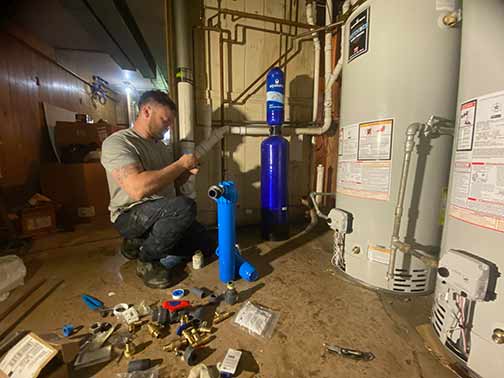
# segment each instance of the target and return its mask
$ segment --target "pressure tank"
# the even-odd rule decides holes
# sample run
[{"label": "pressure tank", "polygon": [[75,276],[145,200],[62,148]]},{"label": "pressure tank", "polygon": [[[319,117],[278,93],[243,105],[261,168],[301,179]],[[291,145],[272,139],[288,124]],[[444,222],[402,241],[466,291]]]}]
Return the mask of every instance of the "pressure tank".
[{"label": "pressure tank", "polygon": [[266,81],[267,91],[266,95],[267,99],[266,104],[266,116],[268,125],[273,126],[281,126],[284,121],[284,76],[282,70],[276,66],[268,72]]},{"label": "pressure tank", "polygon": [[462,20],[461,60],[457,112],[457,128],[454,141],[447,210],[431,320],[434,330],[445,347],[476,375],[483,378],[504,377],[504,155],[504,45],[502,39],[504,35],[504,1],[500,0],[464,1]]},{"label": "pressure tank", "polygon": [[288,213],[288,174],[289,152],[289,144],[287,140],[280,135],[281,127],[271,127],[271,135],[261,143],[261,231],[263,239],[268,240],[283,240],[287,239],[289,234]]},{"label": "pressure tank", "polygon": [[[342,248],[342,255],[336,259],[338,267],[351,277],[369,286],[397,293],[424,294],[433,290],[435,272],[414,256],[398,253],[390,275],[389,267],[395,207],[399,191],[407,128],[413,123],[424,123],[433,115],[453,120],[455,115],[459,60],[460,27],[445,27],[439,18],[446,13],[444,2],[433,0],[368,0],[354,10],[345,24],[337,180],[336,207],[346,212],[351,220]],[[443,197],[447,188],[452,142],[451,136],[432,139],[422,137],[416,139],[417,145],[412,155],[408,185],[405,193],[404,210],[399,237],[413,247],[434,254],[438,253],[441,239]]]}]

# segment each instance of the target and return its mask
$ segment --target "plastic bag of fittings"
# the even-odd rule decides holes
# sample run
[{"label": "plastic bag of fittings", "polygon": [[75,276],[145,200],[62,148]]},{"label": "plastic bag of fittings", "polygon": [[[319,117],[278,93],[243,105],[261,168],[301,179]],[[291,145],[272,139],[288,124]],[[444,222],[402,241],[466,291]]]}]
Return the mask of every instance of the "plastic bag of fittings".
[{"label": "plastic bag of fittings", "polygon": [[0,258],[0,303],[8,297],[10,291],[24,284],[24,279],[26,275],[26,268],[22,260],[18,256],[12,255],[7,255]]},{"label": "plastic bag of fittings", "polygon": [[251,334],[263,338],[270,338],[272,335],[278,321],[279,316],[271,310],[257,304],[247,301],[238,312],[234,319],[234,324],[246,330]]},{"label": "plastic bag of fittings", "polygon": [[155,366],[151,368],[146,370],[140,371],[136,371],[128,373],[120,373],[116,374],[116,378],[159,378],[159,366]]}]

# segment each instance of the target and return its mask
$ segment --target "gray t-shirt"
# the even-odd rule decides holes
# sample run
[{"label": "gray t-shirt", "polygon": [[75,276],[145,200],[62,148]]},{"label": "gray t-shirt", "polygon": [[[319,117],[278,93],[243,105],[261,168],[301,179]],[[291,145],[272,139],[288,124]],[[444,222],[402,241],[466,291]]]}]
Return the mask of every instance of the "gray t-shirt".
[{"label": "gray t-shirt", "polygon": [[114,222],[121,213],[135,205],[147,201],[165,197],[172,198],[176,196],[175,188],[172,183],[159,192],[154,195],[144,198],[139,201],[135,201],[121,188],[113,177],[112,172],[116,169],[132,164],[140,164],[146,170],[158,170],[163,168],[170,164],[174,161],[171,145],[167,145],[162,142],[149,139],[145,139],[140,136],[132,129],[127,129],[116,132],[104,140],[102,147],[101,162],[106,171],[111,201],[110,202],[109,209],[111,213],[111,221]]}]

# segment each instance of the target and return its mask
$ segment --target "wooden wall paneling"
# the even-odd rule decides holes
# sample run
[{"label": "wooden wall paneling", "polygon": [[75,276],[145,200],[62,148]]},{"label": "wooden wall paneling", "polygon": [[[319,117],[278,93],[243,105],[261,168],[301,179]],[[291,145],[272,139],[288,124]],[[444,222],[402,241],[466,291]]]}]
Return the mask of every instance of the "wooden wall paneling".
[{"label": "wooden wall paneling", "polygon": [[11,124],[7,127],[11,127],[13,132],[12,134],[13,138],[7,147],[8,153],[12,160],[16,162],[17,169],[11,171],[8,183],[12,185],[22,185],[22,177],[26,174],[25,159],[23,145],[24,142],[21,127],[21,114],[25,109],[20,98],[20,92],[21,80],[19,72],[19,66],[21,63],[20,50],[15,48],[14,43],[11,39],[7,45],[7,66],[9,90],[11,100],[10,104]]},{"label": "wooden wall paneling", "polygon": [[52,160],[52,152],[44,122],[40,104],[44,102],[75,112],[91,114],[95,120],[102,118],[112,123],[116,121],[116,103],[109,99],[106,105],[92,106],[90,97],[86,91],[89,86],[40,54],[50,50],[48,46],[41,48],[42,42],[38,42],[37,52],[18,39],[20,34],[10,35],[11,31],[0,30],[0,176],[0,184],[8,188],[7,195],[16,194],[11,198],[22,199],[20,192],[29,195],[38,189],[39,167],[41,162]]},{"label": "wooden wall paneling", "polygon": [[[0,54],[0,133],[0,183],[3,183],[10,174],[12,162],[8,157],[8,147],[14,140],[10,108],[11,110],[11,105],[9,87],[9,80],[7,64],[7,54]],[[6,36],[0,33],[0,46],[6,46],[8,43]]]}]

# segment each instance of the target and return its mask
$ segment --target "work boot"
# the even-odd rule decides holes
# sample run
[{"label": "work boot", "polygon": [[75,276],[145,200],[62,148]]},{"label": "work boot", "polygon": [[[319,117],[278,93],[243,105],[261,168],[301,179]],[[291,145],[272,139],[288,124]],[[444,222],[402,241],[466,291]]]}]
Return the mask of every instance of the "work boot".
[{"label": "work boot", "polygon": [[143,239],[123,239],[123,241],[120,250],[121,253],[126,259],[131,260],[137,259],[139,254],[140,248],[143,242]]},{"label": "work boot", "polygon": [[157,262],[143,262],[137,259],[137,266],[136,273],[138,277],[142,278],[145,285],[150,288],[159,289],[163,289],[171,286],[171,280],[170,273],[161,263]]}]

